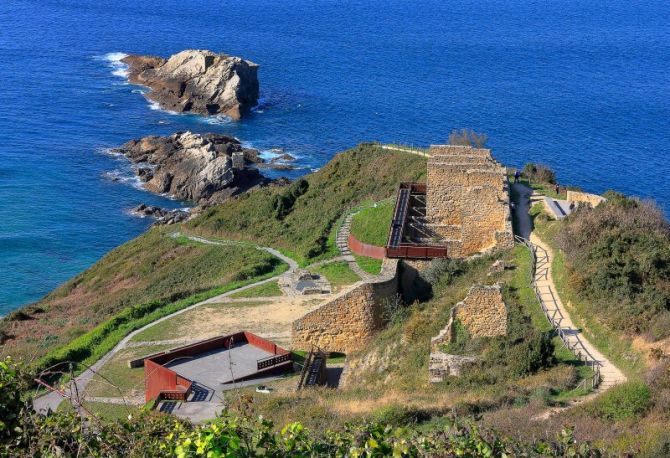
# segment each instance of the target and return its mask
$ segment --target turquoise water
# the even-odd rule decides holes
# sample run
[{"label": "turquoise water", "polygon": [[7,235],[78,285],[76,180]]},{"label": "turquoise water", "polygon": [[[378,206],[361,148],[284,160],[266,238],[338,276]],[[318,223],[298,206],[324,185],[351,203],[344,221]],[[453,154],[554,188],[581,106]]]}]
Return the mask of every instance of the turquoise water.
[{"label": "turquoise water", "polygon": [[[598,193],[610,188],[657,200],[667,210],[670,206],[670,169],[667,146],[670,135],[670,7],[667,1],[558,2],[521,0],[497,1],[472,0],[408,2],[339,1],[241,2],[150,0],[140,2],[127,0],[102,1],[6,0],[0,3],[0,99],[0,314],[41,297],[62,282],[86,268],[112,248],[141,233],[151,222],[128,215],[128,209],[142,202],[177,207],[185,205],[136,189],[126,162],[105,154],[105,149],[141,136],[185,130],[227,132],[260,149],[280,147],[298,157],[299,174],[322,166],[335,152],[365,140],[424,144],[443,142],[452,128],[469,127],[488,133],[495,155],[510,166],[538,160],[556,169],[560,180]],[[120,53],[170,54],[186,48],[205,48],[243,56],[260,64],[262,104],[252,116],[239,123],[170,114],[152,108],[134,86],[126,85],[116,60]]]}]

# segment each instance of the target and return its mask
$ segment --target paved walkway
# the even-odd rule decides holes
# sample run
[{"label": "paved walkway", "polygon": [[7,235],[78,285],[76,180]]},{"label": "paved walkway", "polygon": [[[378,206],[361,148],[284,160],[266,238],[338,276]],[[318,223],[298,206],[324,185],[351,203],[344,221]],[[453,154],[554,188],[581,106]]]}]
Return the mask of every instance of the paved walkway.
[{"label": "paved walkway", "polygon": [[395,151],[404,152],[417,155],[424,157],[428,157],[428,153],[425,151],[417,149],[407,147],[403,147],[391,145],[381,145],[382,149]]},{"label": "paved walkway", "polygon": [[533,190],[525,185],[518,183],[514,184],[511,184],[511,188],[518,197],[514,202],[515,206],[515,209],[512,214],[515,229],[520,237],[527,239],[529,238],[533,228],[529,212],[531,205],[531,197]]},{"label": "paved walkway", "polygon": [[[217,303],[233,294],[264,284],[277,281],[282,276],[279,275],[224,293],[185,308],[150,323],[143,327],[128,334],[109,352],[74,379],[68,385],[63,391],[66,396],[72,396],[72,393],[84,393],[85,388],[100,369],[136,335],[157,324],[205,304]],[[55,411],[64,398],[54,391],[33,400],[33,407],[38,412],[45,413],[49,410]],[[289,265],[289,270],[285,275],[294,271],[299,267],[297,262],[274,249],[269,247],[256,246],[257,249],[266,251]],[[230,245],[237,242],[217,241],[194,236],[187,236],[191,240],[206,244],[221,245]]]}]

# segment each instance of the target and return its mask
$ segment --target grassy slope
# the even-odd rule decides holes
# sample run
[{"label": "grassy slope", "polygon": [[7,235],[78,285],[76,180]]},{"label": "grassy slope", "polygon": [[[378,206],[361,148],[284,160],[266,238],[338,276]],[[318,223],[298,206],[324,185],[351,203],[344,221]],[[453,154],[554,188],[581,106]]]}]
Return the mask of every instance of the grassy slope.
[{"label": "grassy slope", "polygon": [[282,220],[276,219],[272,201],[273,196],[282,192],[283,188],[271,187],[249,193],[205,212],[199,217],[186,225],[185,230],[198,234],[240,240],[246,240],[273,246],[293,256],[303,264],[318,259],[334,256],[337,252],[333,242],[332,232],[341,216],[348,209],[368,200],[376,201],[393,196],[399,181],[422,180],[425,175],[425,159],[411,154],[387,151],[373,145],[364,144],[337,155],[326,165],[317,172],[305,177],[309,184],[309,189],[295,201],[292,211]]},{"label": "grassy slope", "polygon": [[264,297],[274,297],[281,296],[282,292],[278,284],[275,280],[274,282],[265,283],[252,288],[247,289],[231,295],[230,298],[241,298]]},{"label": "grassy slope", "polygon": [[22,310],[31,318],[24,320],[4,320],[2,324],[8,334],[15,337],[7,342],[2,349],[2,353],[29,358],[38,357],[86,333],[114,315],[132,306],[157,301],[167,304],[235,282],[241,282],[278,269],[279,261],[267,253],[253,248],[207,245],[172,238],[166,228],[153,228],[143,235],[115,249],[90,268],[58,288],[41,301]]},{"label": "grassy slope", "polygon": [[[24,308],[25,315],[19,314],[12,320],[5,319],[0,324],[1,331],[10,337],[0,351],[5,354],[29,358],[38,357],[85,334],[122,310],[152,301],[169,303],[228,284],[241,284],[247,279],[277,270],[276,259],[264,252],[249,247],[205,245],[193,242],[183,237],[175,239],[168,235],[174,228],[155,228],[112,251],[93,266],[57,289],[40,302]],[[277,247],[306,263],[310,248],[314,259],[325,258],[336,253],[333,236],[335,224],[347,209],[364,202],[375,201],[392,196],[399,181],[421,179],[425,173],[425,159],[415,155],[386,151],[371,145],[361,145],[337,156],[319,171],[306,177],[309,184],[309,190],[296,200],[292,211],[282,220],[275,219],[272,198],[286,189],[278,186],[256,190],[211,209],[182,229],[189,231],[231,239],[244,240]]]},{"label": "grassy slope", "polygon": [[376,206],[364,209],[354,215],[351,227],[351,232],[360,242],[378,246],[386,246],[388,237],[390,224],[393,217],[395,203],[392,199],[376,204]]},{"label": "grassy slope", "polygon": [[347,262],[343,261],[339,261],[323,265],[313,269],[314,273],[325,276],[332,286],[336,288],[339,287],[352,284],[360,280],[357,274],[350,269]]}]

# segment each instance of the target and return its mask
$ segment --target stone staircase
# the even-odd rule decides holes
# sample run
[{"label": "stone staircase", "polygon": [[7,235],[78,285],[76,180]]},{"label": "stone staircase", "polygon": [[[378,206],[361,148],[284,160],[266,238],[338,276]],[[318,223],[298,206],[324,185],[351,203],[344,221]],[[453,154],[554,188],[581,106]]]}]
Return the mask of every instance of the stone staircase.
[{"label": "stone staircase", "polygon": [[337,233],[336,244],[342,256],[353,256],[348,246],[348,238],[350,233],[351,225],[354,214],[355,213],[351,213],[346,216],[344,220]]},{"label": "stone staircase", "polygon": [[338,230],[336,237],[336,244],[342,256],[349,266],[351,270],[355,272],[362,280],[367,281],[375,277],[375,276],[368,273],[361,269],[348,246],[348,240],[351,229],[351,223],[356,212],[347,215]]}]

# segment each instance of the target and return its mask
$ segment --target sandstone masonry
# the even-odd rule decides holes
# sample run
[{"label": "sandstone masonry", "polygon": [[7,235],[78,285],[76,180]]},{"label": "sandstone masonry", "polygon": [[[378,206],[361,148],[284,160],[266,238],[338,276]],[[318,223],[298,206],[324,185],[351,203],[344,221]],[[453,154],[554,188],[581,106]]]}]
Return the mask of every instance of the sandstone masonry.
[{"label": "sandstone masonry", "polygon": [[580,203],[584,203],[592,207],[596,207],[601,203],[607,200],[607,199],[599,195],[569,190],[567,192],[567,201],[572,202]]},{"label": "sandstone masonry", "polygon": [[352,288],[341,293],[319,308],[307,314],[293,323],[292,336],[292,348],[307,349],[313,344],[325,351],[349,353],[359,349],[367,341],[382,327],[382,311],[386,302],[394,300],[398,292],[397,260],[385,259],[381,275],[373,280],[365,282],[360,282]]},{"label": "sandstone masonry", "polygon": [[489,250],[511,248],[514,244],[510,212],[506,169],[494,160],[489,149],[475,148],[469,146],[433,145],[429,151],[426,200],[426,215],[427,227],[447,246],[450,257],[458,258]]},{"label": "sandstone masonry", "polygon": [[439,382],[449,375],[458,376],[466,364],[476,361],[476,357],[449,354],[442,350],[442,346],[454,340],[455,336],[455,322],[459,320],[472,338],[485,337],[493,337],[507,334],[507,308],[503,300],[501,285],[496,284],[491,286],[477,285],[471,287],[466,298],[452,308],[450,319],[446,327],[441,330],[439,334],[431,339],[431,347],[429,365],[429,378],[431,382]]}]

